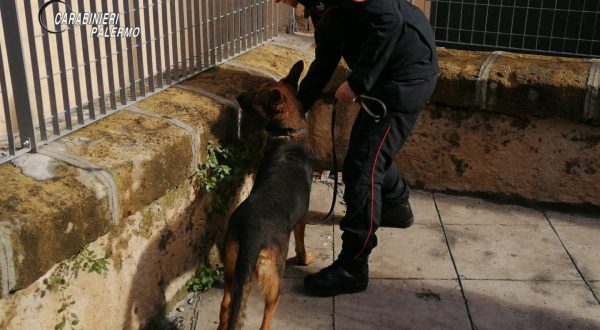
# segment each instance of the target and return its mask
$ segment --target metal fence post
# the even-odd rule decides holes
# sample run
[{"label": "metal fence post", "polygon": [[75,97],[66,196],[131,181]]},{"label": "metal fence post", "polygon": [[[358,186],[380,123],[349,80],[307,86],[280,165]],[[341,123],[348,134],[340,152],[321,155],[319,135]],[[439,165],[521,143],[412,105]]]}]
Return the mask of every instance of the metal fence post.
[{"label": "metal fence post", "polygon": [[25,67],[22,41],[28,38],[21,38],[22,32],[19,27],[18,14],[16,6],[16,0],[2,0],[0,3],[0,11],[2,15],[2,22],[5,33],[6,51],[17,117],[21,146],[32,151],[37,151],[35,133],[29,96],[29,87]]}]

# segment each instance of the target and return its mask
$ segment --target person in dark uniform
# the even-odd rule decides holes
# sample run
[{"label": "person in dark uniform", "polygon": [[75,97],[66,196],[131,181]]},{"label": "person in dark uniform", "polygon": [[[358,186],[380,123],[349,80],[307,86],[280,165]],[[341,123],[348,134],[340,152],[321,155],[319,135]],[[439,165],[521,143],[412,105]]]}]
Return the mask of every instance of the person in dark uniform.
[{"label": "person in dark uniform", "polygon": [[[347,79],[337,90],[335,96],[340,103],[353,102],[362,96],[366,96],[378,99],[387,107],[387,115],[378,121],[362,108],[353,125],[342,173],[345,186],[344,199],[348,210],[339,225],[342,230],[342,250],[333,264],[305,278],[305,286],[316,295],[332,295],[365,291],[368,284],[368,255],[377,244],[376,231],[380,225],[404,228],[410,227],[415,222],[409,203],[409,186],[402,177],[395,162],[395,157],[405,142],[419,115],[433,93],[439,69],[433,33],[429,21],[421,11],[405,0],[297,0],[307,8],[315,27],[316,56],[299,88],[299,97],[307,112],[320,95],[342,58],[346,61],[352,72]],[[293,6],[297,4],[296,0],[278,0]]]}]

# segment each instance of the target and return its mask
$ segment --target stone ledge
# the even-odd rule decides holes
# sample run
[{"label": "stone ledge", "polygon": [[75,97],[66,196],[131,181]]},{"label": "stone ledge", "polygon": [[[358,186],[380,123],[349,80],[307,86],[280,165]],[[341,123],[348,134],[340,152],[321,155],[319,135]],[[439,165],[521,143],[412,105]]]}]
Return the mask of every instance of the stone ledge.
[{"label": "stone ledge", "polygon": [[[205,157],[207,140],[230,141],[236,136],[239,111],[233,107],[234,99],[217,101],[202,94],[178,88],[169,88],[100,121],[49,144],[41,149],[39,154],[28,154],[0,167],[0,175],[10,179],[0,190],[0,231],[2,262],[3,303],[0,309],[0,328],[33,328],[42,323],[45,329],[54,326],[60,304],[57,295],[47,292],[44,283],[57,263],[76,254],[83,245],[88,244],[100,255],[105,251],[112,251],[108,276],[104,280],[81,276],[69,291],[89,302],[77,306],[78,315],[87,325],[100,322],[96,300],[109,307],[105,312],[114,328],[140,327],[176,294],[193,272],[201,259],[208,259],[225,226],[224,217],[212,214],[212,194],[201,194],[193,174],[197,164]],[[249,80],[227,81],[226,76],[243,75],[241,70],[222,73],[211,85],[216,93],[232,96],[224,92],[233,86],[239,90],[254,89],[266,79],[259,77]],[[107,280],[119,283],[118,287],[91,295],[77,288],[90,288],[111,286]],[[249,191],[252,181],[247,181],[237,195],[234,205]],[[211,72],[194,77],[191,81],[211,80]],[[40,306],[35,320],[28,316],[31,306]],[[159,285],[157,292],[146,289]],[[212,263],[219,261],[213,252]],[[120,296],[129,297],[129,302],[121,300]]]},{"label": "stone ledge", "polygon": [[553,117],[569,119],[574,122],[600,125],[600,102],[597,101],[600,78],[597,68],[600,61],[532,55],[513,54],[504,52],[480,52],[453,50],[438,48],[438,52],[442,71],[432,101],[436,103],[454,107],[475,109],[521,116]]},{"label": "stone ledge", "polygon": [[[3,265],[2,282],[3,294],[23,288],[35,280],[57,262],[76,253],[83,245],[92,241],[119,225],[121,221],[157,199],[191,176],[201,157],[197,144],[211,139],[224,141],[232,139],[236,130],[237,111],[195,93],[171,88],[96,123],[42,147],[39,154],[28,154],[0,167],[0,175],[7,180],[0,190],[0,224],[6,255],[10,249],[13,258]],[[155,115],[150,116],[139,108],[149,111]],[[194,128],[185,129],[184,121]],[[102,180],[100,173],[104,173],[106,180]]]},{"label": "stone ledge", "polygon": [[[112,218],[110,214],[106,189],[92,173],[40,154],[36,155],[26,154],[15,160],[24,168],[25,174],[16,166],[11,163],[6,163],[0,166],[0,176],[5,180],[0,191],[0,227],[3,234],[3,244],[12,251],[12,259],[2,253],[3,271],[0,278],[3,282],[3,296],[14,290],[20,289],[30,284],[57,262],[75,253],[86,243],[104,234],[112,224]],[[29,176],[32,171],[38,171],[36,180]],[[46,173],[31,168],[32,165]],[[7,270],[13,274],[9,279]]]}]

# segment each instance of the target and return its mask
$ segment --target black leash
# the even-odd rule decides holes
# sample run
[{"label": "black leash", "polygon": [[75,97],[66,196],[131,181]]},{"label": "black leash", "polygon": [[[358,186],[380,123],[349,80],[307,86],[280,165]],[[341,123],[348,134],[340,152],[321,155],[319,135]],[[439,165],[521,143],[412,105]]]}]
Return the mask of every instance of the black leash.
[{"label": "black leash", "polygon": [[335,128],[336,110],[337,100],[334,98],[331,121],[331,128],[330,126],[332,146],[333,162],[334,183],[333,190],[333,197],[330,209],[326,216],[320,221],[323,222],[327,221],[333,213],[336,204],[337,198],[338,184],[338,180],[337,159],[335,145]]},{"label": "black leash", "polygon": [[[336,111],[337,99],[334,98],[331,121],[331,138],[332,144],[333,162],[334,182],[332,203],[329,211],[325,217],[320,222],[324,222],[329,219],[333,213],[336,204],[338,188],[338,178],[337,159],[335,145],[335,129]],[[387,108],[385,104],[380,100],[376,98],[364,95],[360,95],[355,101],[358,102],[368,115],[370,115],[377,122],[378,122],[387,115]],[[378,115],[371,111],[371,110],[367,105],[365,101],[373,101],[380,105],[382,109],[382,113]]]}]

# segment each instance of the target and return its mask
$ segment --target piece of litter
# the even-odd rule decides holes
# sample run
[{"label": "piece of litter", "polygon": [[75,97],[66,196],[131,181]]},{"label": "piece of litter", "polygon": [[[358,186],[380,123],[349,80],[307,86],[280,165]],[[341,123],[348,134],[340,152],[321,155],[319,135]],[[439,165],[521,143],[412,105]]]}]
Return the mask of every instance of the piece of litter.
[{"label": "piece of litter", "polygon": [[175,309],[179,312],[184,312],[185,310],[186,309],[182,306],[180,306]]},{"label": "piece of litter", "polygon": [[[331,171],[327,170],[325,170],[321,172],[321,175],[319,181],[325,183],[329,183],[333,184],[335,180],[335,173]],[[338,171],[338,183],[342,183],[342,173],[339,173]]]},{"label": "piece of litter", "polygon": [[324,170],[321,174],[320,181],[324,182],[328,182],[329,181],[329,177],[330,171],[328,170]]},{"label": "piece of litter", "polygon": [[188,304],[192,304],[194,301],[194,299],[192,298],[187,301]]}]

